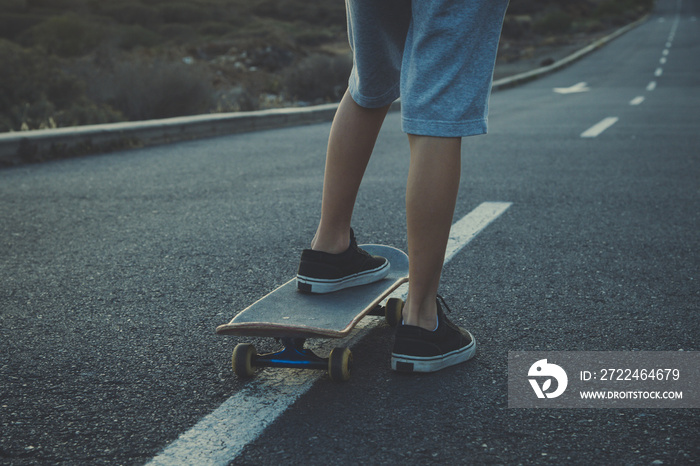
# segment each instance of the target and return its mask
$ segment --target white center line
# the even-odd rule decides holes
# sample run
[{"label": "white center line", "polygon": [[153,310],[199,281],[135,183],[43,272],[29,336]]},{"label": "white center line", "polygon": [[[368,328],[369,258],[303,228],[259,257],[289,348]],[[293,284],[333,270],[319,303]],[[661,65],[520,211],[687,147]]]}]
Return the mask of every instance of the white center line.
[{"label": "white center line", "polygon": [[665,57],[661,57],[659,61],[661,65],[662,64],[666,64],[667,60],[667,58]]},{"label": "white center line", "polygon": [[618,121],[619,117],[607,117],[587,130],[582,133],[581,136],[583,138],[595,138]]},{"label": "white center line", "polygon": [[467,215],[452,225],[446,251],[444,263],[449,263],[456,254],[482,231],[487,226],[509,208],[512,203],[504,202],[484,202]]},{"label": "white center line", "polygon": [[637,96],[629,102],[629,104],[634,106],[639,105],[645,100],[645,97],[641,96]]},{"label": "white center line", "polygon": [[647,85],[646,90],[648,91],[652,91],[656,88],[657,84],[655,81],[652,81]]},{"label": "white center line", "polygon": [[660,67],[656,69],[654,75],[657,77],[661,76],[663,72],[663,68]]},{"label": "white center line", "polygon": [[[262,370],[238,392],[168,446],[148,464],[155,465],[191,464],[204,465],[226,465],[241,453],[247,444],[253,441],[301,396],[309,390],[322,375],[321,371],[287,370]],[[512,205],[507,202],[484,202],[452,226],[444,263],[446,264],[481,231]],[[355,328],[356,332],[347,339],[340,340],[340,344],[347,346],[362,338],[367,330],[382,324],[382,319],[363,319]],[[407,287],[401,287],[393,294],[405,297]],[[330,341],[325,346],[337,346],[339,341]]]}]

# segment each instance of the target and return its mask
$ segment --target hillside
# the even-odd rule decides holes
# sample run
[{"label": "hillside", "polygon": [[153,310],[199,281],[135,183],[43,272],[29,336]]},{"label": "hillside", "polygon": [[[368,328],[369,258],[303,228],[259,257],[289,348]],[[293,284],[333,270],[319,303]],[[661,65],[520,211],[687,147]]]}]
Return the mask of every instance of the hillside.
[{"label": "hillside", "polygon": [[[245,110],[336,101],[344,91],[351,62],[345,32],[345,10],[343,1],[305,0],[0,0],[0,119],[0,132],[158,118],[202,113]],[[497,77],[557,59],[560,55],[643,15],[651,7],[653,0],[583,0],[571,3],[558,0],[511,0],[499,50]]]}]

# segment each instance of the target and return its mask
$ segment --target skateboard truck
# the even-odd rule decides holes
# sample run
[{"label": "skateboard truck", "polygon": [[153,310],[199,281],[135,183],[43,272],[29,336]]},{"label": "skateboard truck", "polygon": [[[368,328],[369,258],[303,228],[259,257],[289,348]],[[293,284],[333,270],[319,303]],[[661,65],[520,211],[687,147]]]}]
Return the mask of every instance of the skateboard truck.
[{"label": "skateboard truck", "polygon": [[266,367],[283,368],[327,370],[332,381],[345,381],[349,379],[352,360],[352,354],[348,347],[338,347],[333,349],[328,358],[322,358],[309,349],[304,347],[305,339],[297,338],[280,338],[285,348],[277,352],[258,355],[253,345],[245,343],[238,344],[234,349],[232,360],[233,370],[239,377],[248,378],[254,375],[255,367]]},{"label": "skateboard truck", "polygon": [[304,348],[305,339],[287,338],[282,338],[281,341],[284,346],[283,350],[277,352],[260,355],[255,355],[253,362],[256,367],[277,367],[292,368],[325,369],[328,364],[328,359],[319,357],[310,349]]},{"label": "skateboard truck", "polygon": [[[246,343],[238,344],[234,349],[232,357],[232,366],[236,375],[242,378],[249,378],[253,376],[257,367],[327,370],[330,378],[335,382],[348,381],[352,362],[352,353],[348,347],[336,347],[330,353],[328,358],[319,357],[311,349],[305,348],[306,338],[283,337],[278,339],[285,347],[280,351],[259,355],[252,344]],[[403,303],[401,299],[392,298],[388,300],[386,307],[378,305],[367,315],[384,316],[389,324],[394,326],[399,323]]]}]

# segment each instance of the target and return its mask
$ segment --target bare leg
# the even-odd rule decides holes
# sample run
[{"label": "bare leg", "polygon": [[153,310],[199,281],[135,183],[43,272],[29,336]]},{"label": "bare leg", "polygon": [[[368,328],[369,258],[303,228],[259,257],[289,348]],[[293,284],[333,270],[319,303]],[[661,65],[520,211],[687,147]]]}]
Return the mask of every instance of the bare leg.
[{"label": "bare leg", "polygon": [[363,176],[371,155],[379,132],[389,106],[373,109],[364,108],[355,103],[348,92],[346,92],[335,115],[330,134],[327,152],[324,181],[321,219],[312,244],[312,249],[335,254],[345,251],[350,243],[350,231],[352,215],[357,194]]},{"label": "bare leg", "polygon": [[436,298],[459,187],[461,160],[461,138],[443,138],[409,135],[411,158],[407,185],[406,206],[408,234],[409,264],[409,295],[404,310],[404,323],[432,330],[437,326]]}]

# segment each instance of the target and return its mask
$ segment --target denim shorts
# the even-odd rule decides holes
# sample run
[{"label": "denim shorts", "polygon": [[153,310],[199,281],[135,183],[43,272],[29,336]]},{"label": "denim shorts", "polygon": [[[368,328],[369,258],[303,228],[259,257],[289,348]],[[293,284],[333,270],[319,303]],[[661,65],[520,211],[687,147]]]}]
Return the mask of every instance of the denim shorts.
[{"label": "denim shorts", "polygon": [[353,67],[349,81],[349,92],[354,101],[363,107],[372,108],[382,107],[401,97],[402,131],[411,134],[444,137],[460,137],[487,133],[488,104],[498,44],[508,0],[346,0],[349,42],[353,52]]}]

